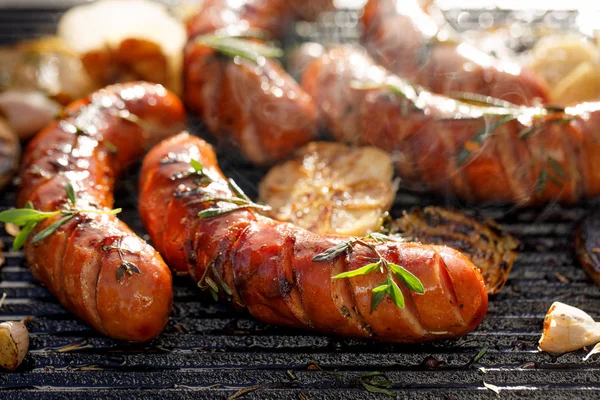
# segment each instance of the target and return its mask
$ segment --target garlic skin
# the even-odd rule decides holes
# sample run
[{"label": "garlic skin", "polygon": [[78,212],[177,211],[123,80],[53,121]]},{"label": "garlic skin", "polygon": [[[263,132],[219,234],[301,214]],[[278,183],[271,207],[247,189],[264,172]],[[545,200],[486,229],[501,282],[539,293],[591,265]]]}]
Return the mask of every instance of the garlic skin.
[{"label": "garlic skin", "polygon": [[558,355],[580,349],[587,346],[600,342],[600,324],[594,321],[592,317],[580,309],[558,302],[554,302],[546,314],[544,322],[544,330],[538,346],[539,350],[547,352],[554,355]]},{"label": "garlic skin", "polygon": [[29,334],[27,329],[22,322],[5,322],[0,324],[0,368],[8,370],[14,370],[21,364],[29,348]]}]

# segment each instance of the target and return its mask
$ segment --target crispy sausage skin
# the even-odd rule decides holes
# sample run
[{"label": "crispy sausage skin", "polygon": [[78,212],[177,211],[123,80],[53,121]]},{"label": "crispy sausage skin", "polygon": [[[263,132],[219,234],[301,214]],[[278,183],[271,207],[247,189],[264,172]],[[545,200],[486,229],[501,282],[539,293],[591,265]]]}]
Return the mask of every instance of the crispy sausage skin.
[{"label": "crispy sausage skin", "polygon": [[246,158],[258,165],[268,165],[289,155],[297,148],[315,138],[318,130],[316,108],[311,98],[275,61],[261,57],[256,62],[237,57],[224,56],[196,41],[198,36],[216,33],[234,36],[250,34],[256,30],[276,38],[285,26],[291,11],[289,4],[282,0],[244,0],[239,4],[222,0],[208,0],[200,11],[188,24],[189,41],[186,47],[184,62],[185,101],[192,112],[202,118],[214,136],[221,140],[236,144]]},{"label": "crispy sausage skin", "polygon": [[506,100],[516,104],[530,105],[540,101],[544,102],[548,100],[548,87],[544,80],[537,77],[530,71],[522,69],[516,64],[501,61],[484,53],[476,48],[466,43],[438,42],[436,36],[439,30],[434,20],[421,9],[416,0],[368,0],[362,20],[364,25],[364,41],[370,53],[385,67],[396,74],[436,93],[447,94],[454,92],[463,92],[476,93]]},{"label": "crispy sausage skin", "polygon": [[[112,209],[114,200],[113,191],[115,180],[125,167],[141,157],[150,146],[181,129],[185,123],[185,112],[180,100],[161,86],[143,83],[110,86],[68,106],[62,119],[54,122],[38,134],[29,144],[25,153],[21,172],[22,182],[18,195],[17,205],[21,207],[31,201],[36,209],[46,211],[59,210],[67,205],[66,183],[70,182],[76,192],[77,200],[76,207],[81,210]],[[112,338],[140,342],[150,340],[161,332],[167,322],[172,300],[171,273],[158,253],[115,216],[90,213],[80,213],[41,242],[31,243],[31,235],[25,245],[25,256],[36,279],[48,287],[64,306],[100,332]],[[138,268],[139,274],[122,272],[119,280],[118,271],[125,262]],[[62,217],[58,216],[47,220],[37,226],[33,234],[42,230]]]},{"label": "crispy sausage skin", "polygon": [[[522,119],[501,122],[502,117],[481,117],[487,110],[476,106],[469,106],[446,97],[422,91],[420,97],[421,109],[417,109],[409,101],[386,88],[365,90],[356,88],[356,82],[380,82],[390,75],[361,50],[349,47],[333,48],[306,68],[302,84],[318,105],[327,126],[337,140],[350,143],[374,145],[392,153],[397,172],[403,179],[404,184],[415,189],[425,189],[475,202],[499,202],[523,205],[544,203],[556,200],[565,203],[572,203],[582,198],[600,195],[599,160],[600,131],[597,127],[600,119],[600,103],[586,103],[565,109],[564,113],[552,114],[542,121],[536,119],[530,126],[521,125]],[[524,118],[542,109],[522,107],[517,115]]]},{"label": "crispy sausage skin", "polygon": [[[372,254],[368,248],[357,247],[347,256],[323,263],[312,262],[314,256],[349,238],[317,235],[290,224],[275,221],[247,209],[242,209],[212,218],[198,218],[197,213],[209,207],[231,207],[227,203],[206,201],[207,197],[234,198],[217,163],[214,151],[206,142],[185,133],[164,141],[152,150],[145,159],[140,180],[140,214],[154,242],[171,266],[180,271],[188,272],[193,279],[203,284],[208,276],[215,282],[221,282],[231,290],[230,300],[236,305],[246,307],[253,316],[265,322],[315,330],[324,333],[366,338],[370,337],[385,341],[410,343],[457,337],[472,331],[482,320],[487,310],[487,295],[483,280],[477,268],[458,252],[446,247],[394,242],[377,245],[377,250],[389,260],[402,265],[422,280],[426,294],[418,295],[409,291],[399,283],[406,299],[406,308],[400,309],[387,298],[371,313],[371,290],[384,280],[384,275],[378,272],[350,279],[331,279],[336,274],[362,267]],[[199,160],[211,182],[199,178],[190,167],[190,159]]]}]

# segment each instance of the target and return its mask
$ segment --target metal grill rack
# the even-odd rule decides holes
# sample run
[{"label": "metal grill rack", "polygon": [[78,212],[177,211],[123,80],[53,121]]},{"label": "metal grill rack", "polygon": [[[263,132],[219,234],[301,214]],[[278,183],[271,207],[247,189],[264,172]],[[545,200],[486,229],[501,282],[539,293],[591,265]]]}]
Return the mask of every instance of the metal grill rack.
[{"label": "metal grill rack", "polygon": [[[556,358],[536,351],[544,314],[553,301],[559,300],[581,308],[600,319],[600,291],[587,277],[574,258],[572,246],[573,226],[595,203],[573,207],[551,206],[540,209],[517,210],[498,206],[477,207],[469,206],[465,209],[497,220],[511,233],[522,241],[523,247],[505,290],[490,300],[489,315],[475,332],[458,340],[422,345],[397,345],[324,336],[263,324],[224,305],[216,304],[184,279],[176,279],[174,309],[165,333],[149,344],[133,346],[113,341],[97,334],[63,308],[49,292],[34,281],[19,252],[5,251],[6,263],[0,270],[0,291],[8,296],[0,312],[0,320],[18,320],[30,316],[31,347],[24,363],[15,373],[0,373],[0,398],[9,400],[36,399],[89,399],[158,398],[221,399],[233,396],[246,399],[386,399],[386,395],[368,392],[361,382],[366,373],[380,371],[390,381],[397,398],[416,399],[494,399],[498,396],[483,383],[500,388],[500,398],[567,399],[600,397],[600,357],[582,362],[585,351],[579,351]],[[0,15],[0,43],[52,32],[60,12],[56,10],[1,10]],[[124,209],[122,217],[138,234],[145,235],[136,210],[136,168],[119,183],[117,198]],[[256,184],[264,172],[244,164],[221,148],[221,163],[225,173],[236,179],[247,193],[256,196]],[[439,198],[400,192],[394,205],[393,214],[416,205],[442,204]],[[14,188],[0,194],[0,208],[13,207],[15,198]],[[0,238],[8,250],[13,240],[2,230]],[[485,346],[490,349],[476,364],[471,364],[474,358]],[[201,126],[193,123],[192,131],[202,133]],[[63,351],[70,345],[78,345],[77,349]]]}]

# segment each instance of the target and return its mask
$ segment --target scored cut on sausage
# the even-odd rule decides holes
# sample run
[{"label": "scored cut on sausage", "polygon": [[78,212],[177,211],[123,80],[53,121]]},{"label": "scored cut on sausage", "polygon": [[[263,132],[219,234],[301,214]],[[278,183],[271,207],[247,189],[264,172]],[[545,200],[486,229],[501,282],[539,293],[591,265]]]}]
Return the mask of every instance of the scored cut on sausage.
[{"label": "scored cut on sausage", "polygon": [[[363,267],[373,255],[368,248],[356,246],[348,255],[326,262],[314,262],[313,258],[324,251],[349,239],[341,236],[314,234],[293,225],[272,220],[244,207],[209,218],[200,218],[197,213],[208,210],[219,213],[231,206],[230,200],[239,201],[220,170],[212,147],[202,140],[184,133],[164,141],[149,152],[144,161],[141,174],[139,208],[142,219],[157,248],[176,271],[188,273],[201,286],[206,286],[209,278],[220,296],[229,298],[234,305],[247,308],[253,316],[265,322],[354,337],[371,337],[386,341],[411,343],[463,336],[480,324],[487,310],[487,296],[483,279],[477,268],[460,253],[450,248],[412,243],[388,242],[375,245],[377,250],[389,261],[401,265],[420,279],[424,287],[424,295],[418,295],[399,283],[406,301],[406,308],[399,308],[387,297],[371,313],[371,292],[386,277],[378,271],[349,279],[332,279],[333,275]],[[191,165],[195,160],[202,165],[201,173],[196,173]]]},{"label": "scored cut on sausage", "polygon": [[291,5],[284,0],[244,0],[240,2],[231,2],[224,0],[208,0],[188,23],[188,34],[190,38],[186,47],[184,61],[185,101],[192,112],[201,117],[213,135],[220,140],[237,146],[247,159],[258,165],[268,165],[289,155],[297,148],[315,138],[318,130],[316,108],[311,98],[289,74],[274,60],[260,56],[253,60],[238,56],[225,55],[211,47],[199,42],[199,38],[214,34],[221,37],[252,37],[244,43],[261,42],[256,36],[276,38],[281,35],[291,15]]},{"label": "scored cut on sausage", "polygon": [[[17,205],[22,208],[30,201],[36,210],[51,211],[65,209],[70,202],[65,187],[70,183],[76,192],[77,201],[73,206],[80,210],[111,210],[114,202],[113,191],[115,180],[126,167],[141,157],[152,145],[183,128],[186,120],[183,106],[180,100],[162,86],[140,82],[110,86],[72,104],[65,109],[63,117],[46,127],[28,145],[24,155],[21,173],[22,182],[18,194]],[[64,306],[101,333],[113,338],[139,342],[150,340],[161,332],[167,322],[172,300],[171,274],[160,255],[114,215],[81,212],[44,239],[33,244],[31,237],[65,216],[60,215],[47,219],[37,226],[25,244],[25,256],[35,278],[48,287]],[[130,268],[135,268],[140,273],[133,273]]]}]

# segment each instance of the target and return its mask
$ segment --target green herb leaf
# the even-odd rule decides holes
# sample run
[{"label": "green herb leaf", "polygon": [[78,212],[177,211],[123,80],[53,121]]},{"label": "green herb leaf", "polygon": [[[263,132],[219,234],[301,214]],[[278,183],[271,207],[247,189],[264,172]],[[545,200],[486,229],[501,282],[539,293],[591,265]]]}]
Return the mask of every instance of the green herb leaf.
[{"label": "green herb leaf", "polygon": [[519,139],[524,140],[535,133],[541,128],[541,124],[533,124],[533,125],[529,127],[525,127],[524,129],[519,132],[518,137]]},{"label": "green herb leaf", "polygon": [[205,282],[210,288],[210,289],[216,293],[220,292],[219,291],[219,289],[217,285],[210,277],[206,277]]},{"label": "green herb leaf", "polygon": [[557,160],[551,157],[548,157],[547,161],[548,161],[549,166],[553,169],[560,178],[564,180],[568,179],[568,175]]},{"label": "green herb leaf", "polygon": [[454,99],[471,103],[481,105],[493,107],[506,108],[513,109],[517,109],[520,107],[513,103],[503,100],[479,94],[474,93],[462,92],[451,92],[448,96]]},{"label": "green herb leaf", "polygon": [[365,237],[368,239],[372,239],[377,241],[380,242],[394,241],[394,239],[389,236],[386,235],[381,233],[374,232],[369,234]]},{"label": "green herb leaf", "polygon": [[424,294],[424,287],[421,281],[413,274],[401,266],[393,263],[388,264],[394,274],[411,290],[419,294]]},{"label": "green herb leaf", "polygon": [[345,272],[332,277],[332,279],[337,279],[354,277],[367,274],[373,271],[379,267],[381,263],[381,260],[380,262],[368,264],[360,268],[350,271]]},{"label": "green herb leaf", "polygon": [[472,364],[476,363],[477,362],[484,357],[487,352],[488,352],[489,348],[490,347],[486,346],[482,348],[474,358],[471,363]]},{"label": "green herb leaf", "polygon": [[384,394],[391,397],[395,397],[395,392],[392,392],[394,391],[388,389],[375,386],[363,381],[361,381],[361,383],[366,390],[372,393]]},{"label": "green herb leaf", "polygon": [[237,184],[233,179],[228,179],[228,183],[230,188],[235,195],[244,200],[248,202],[252,202],[251,200],[243,191]]},{"label": "green herb leaf", "polygon": [[281,58],[284,54],[282,50],[276,47],[266,46],[266,45],[249,40],[231,37],[212,35],[206,35],[196,39],[197,43],[211,48],[226,56],[233,57],[237,56],[257,63],[260,57],[269,58]]},{"label": "green herb leaf", "polygon": [[37,224],[36,222],[31,222],[22,227],[18,234],[15,238],[12,245],[12,249],[15,251],[19,250],[24,244],[26,240],[29,235],[33,230]]},{"label": "green herb leaf", "polygon": [[548,179],[548,173],[546,168],[542,168],[538,177],[536,184],[536,194],[539,195],[543,192],[546,186]]},{"label": "green herb leaf", "polygon": [[190,160],[190,164],[196,173],[202,174],[204,169],[202,164],[199,161],[192,159]]},{"label": "green herb leaf", "polygon": [[336,258],[351,251],[353,243],[352,241],[347,241],[349,242],[344,242],[330,248],[321,253],[317,254],[312,260],[314,262],[327,262],[331,261]]},{"label": "green herb leaf", "polygon": [[60,227],[74,217],[74,215],[67,215],[55,222],[46,228],[35,235],[30,243],[36,243],[45,239],[53,233]]},{"label": "green herb leaf", "polygon": [[375,291],[377,288],[372,291],[371,304],[371,311],[369,312],[373,313],[374,311],[379,305],[382,301],[385,296],[386,296],[386,291],[388,287],[389,289],[389,285],[385,285],[385,289],[379,291]]},{"label": "green herb leaf", "polygon": [[405,305],[404,296],[402,292],[397,284],[393,279],[389,278],[388,281],[389,282],[391,286],[391,290],[386,291],[391,297],[394,303],[400,308],[404,308]]},{"label": "green herb leaf", "polygon": [[60,211],[50,212],[44,212],[29,208],[24,208],[20,209],[11,209],[0,212],[0,222],[12,223],[18,226],[23,226],[29,223],[35,222],[36,223],[57,215],[60,214]]},{"label": "green herb leaf", "polygon": [[65,186],[65,190],[68,198],[71,204],[71,205],[75,206],[76,202],[76,196],[74,188],[70,182],[67,182]]},{"label": "green herb leaf", "polygon": [[118,154],[118,150],[116,146],[111,142],[106,140],[105,139],[103,143],[105,148],[107,149],[110,154],[114,155]]},{"label": "green herb leaf", "polygon": [[465,148],[462,148],[457,154],[457,164],[459,167],[465,164],[465,163],[468,159],[471,153],[470,151]]}]

